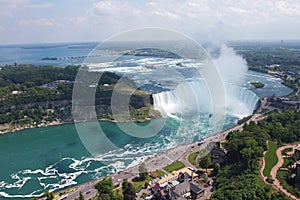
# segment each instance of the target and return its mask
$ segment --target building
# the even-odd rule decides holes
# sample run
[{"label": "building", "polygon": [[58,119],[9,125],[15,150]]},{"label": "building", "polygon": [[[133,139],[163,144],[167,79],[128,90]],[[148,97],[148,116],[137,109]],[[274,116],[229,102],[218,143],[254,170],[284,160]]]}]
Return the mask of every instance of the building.
[{"label": "building", "polygon": [[196,183],[192,181],[185,181],[179,184],[174,187],[170,188],[169,193],[170,199],[178,200],[193,199],[199,199],[204,196],[205,190],[205,189],[200,186]]},{"label": "building", "polygon": [[268,102],[269,101],[271,106],[273,106],[277,108],[284,109],[282,110],[288,109],[299,110],[300,106],[300,101],[298,100],[294,100],[289,98],[283,97],[275,97],[275,95],[272,95],[272,96],[268,98]]},{"label": "building", "polygon": [[74,83],[74,81],[64,80],[55,80],[55,81],[48,83],[42,85],[42,87],[52,89],[57,89],[59,85],[60,84],[64,83],[65,84],[70,84]]},{"label": "building", "polygon": [[184,169],[177,170],[157,181],[155,184],[151,185],[151,191],[153,195],[154,196],[159,199],[170,199],[174,200],[179,199],[177,200],[184,199],[198,199],[204,196],[205,189],[203,188],[198,184],[192,181],[194,180],[192,179],[198,176],[198,174],[187,168],[182,168]]},{"label": "building", "polygon": [[296,175],[294,180],[295,184],[295,189],[296,187],[299,191],[300,189],[300,161],[299,159],[296,163]]},{"label": "building", "polygon": [[222,148],[220,148],[216,146],[211,150],[211,154],[212,164],[213,165],[217,163],[221,164],[225,161],[227,153],[227,150]]},{"label": "building", "polygon": [[300,144],[296,146],[298,147],[295,148],[295,154],[299,155],[297,156],[300,157]]},{"label": "building", "polygon": [[182,174],[186,174],[190,177],[194,179],[194,178],[198,177],[198,174],[193,172],[193,171],[185,167],[186,168],[183,168],[179,170],[172,172],[173,175],[177,175],[177,178],[182,172]]}]

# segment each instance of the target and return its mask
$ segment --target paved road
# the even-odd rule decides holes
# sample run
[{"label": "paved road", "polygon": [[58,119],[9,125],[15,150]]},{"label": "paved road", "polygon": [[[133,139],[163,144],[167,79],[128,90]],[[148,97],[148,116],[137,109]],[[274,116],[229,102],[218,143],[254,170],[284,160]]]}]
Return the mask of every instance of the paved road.
[{"label": "paved road", "polygon": [[94,187],[96,181],[92,181],[82,185],[79,185],[76,191],[70,193],[65,197],[67,198],[61,197],[60,199],[72,200],[78,197],[81,191],[85,199],[89,199],[97,195],[97,191]]},{"label": "paved road", "polygon": [[290,193],[285,189],[282,187],[279,181],[276,176],[277,176],[277,172],[283,164],[284,163],[284,159],[282,155],[282,151],[285,149],[290,148],[296,148],[296,145],[288,144],[290,145],[283,146],[279,148],[276,150],[276,154],[278,158],[278,161],[276,165],[272,168],[271,172],[271,176],[274,181],[273,186],[281,191],[289,197],[293,199],[297,199],[297,197],[296,197]]}]

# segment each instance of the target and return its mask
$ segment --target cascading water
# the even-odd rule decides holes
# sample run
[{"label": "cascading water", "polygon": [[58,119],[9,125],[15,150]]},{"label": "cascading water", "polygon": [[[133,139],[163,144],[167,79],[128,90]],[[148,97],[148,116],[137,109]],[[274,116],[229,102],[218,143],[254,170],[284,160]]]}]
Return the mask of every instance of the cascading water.
[{"label": "cascading water", "polygon": [[228,114],[241,118],[252,114],[255,109],[256,109],[259,98],[255,93],[250,90],[246,88],[237,86],[229,85],[229,87],[226,87],[227,103],[226,103]]},{"label": "cascading water", "polygon": [[205,112],[207,113],[211,111],[211,107],[210,96],[208,92],[207,88],[204,81],[196,81],[180,83],[174,90],[166,91],[155,94],[153,96],[154,109],[159,110],[163,116],[167,115],[172,117],[180,115],[186,116],[197,115]]},{"label": "cascading water", "polygon": [[[204,81],[193,81],[180,84],[173,90],[161,92],[153,95],[153,105],[154,109],[159,110],[163,116],[168,116],[172,117],[180,115],[193,115],[203,113],[212,113],[210,97],[209,92],[206,87]],[[241,118],[252,114],[256,107],[258,102],[259,98],[255,93],[251,91],[246,88],[241,87],[230,84],[225,84],[226,100],[226,108],[227,114]]]}]

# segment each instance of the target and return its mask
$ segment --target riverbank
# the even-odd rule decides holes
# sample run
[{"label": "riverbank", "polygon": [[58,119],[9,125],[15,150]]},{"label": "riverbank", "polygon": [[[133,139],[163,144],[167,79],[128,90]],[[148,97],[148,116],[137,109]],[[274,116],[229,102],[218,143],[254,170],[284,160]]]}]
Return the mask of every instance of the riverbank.
[{"label": "riverbank", "polygon": [[66,124],[70,124],[73,122],[62,122],[58,120],[45,124],[43,123],[36,125],[30,125],[20,126],[11,126],[8,124],[4,124],[0,125],[0,135],[5,134],[12,133],[23,130],[28,129],[41,128],[51,126],[57,126]]},{"label": "riverbank", "polygon": [[[4,124],[0,125],[0,135],[5,134],[12,133],[23,130],[27,129],[42,128],[52,126],[56,126],[68,124],[76,124],[73,122],[63,122],[57,119],[57,120],[47,123],[43,123],[36,125],[30,125],[26,126],[26,125],[21,127],[19,126],[13,127],[15,126],[11,126],[8,124]],[[98,119],[99,122],[103,122],[116,123],[131,123],[129,122],[136,123],[141,123],[146,122],[151,120],[153,118],[148,118],[137,120],[129,120],[119,121],[106,118],[101,118],[103,119]]]},{"label": "riverbank", "polygon": [[[242,130],[244,125],[245,124],[236,125],[226,130],[207,137],[189,144],[181,145],[174,147],[163,152],[159,154],[151,156],[141,161],[137,164],[122,171],[117,172],[101,178],[63,190],[58,193],[65,194],[57,199],[62,199],[71,200],[79,196],[80,191],[84,194],[88,191],[89,194],[98,194],[94,186],[96,183],[104,178],[112,178],[114,185],[121,185],[122,181],[126,179],[130,180],[139,175],[138,166],[139,168],[140,163],[145,162],[146,168],[152,171],[158,170],[162,170],[166,166],[176,161],[180,161],[184,163],[186,167],[190,167],[194,168],[194,166],[188,161],[187,157],[191,152],[205,150],[209,150],[213,147],[214,143],[225,140],[228,134],[233,131]],[[262,114],[255,114],[245,123],[249,123],[251,121],[258,121],[264,118]]]}]

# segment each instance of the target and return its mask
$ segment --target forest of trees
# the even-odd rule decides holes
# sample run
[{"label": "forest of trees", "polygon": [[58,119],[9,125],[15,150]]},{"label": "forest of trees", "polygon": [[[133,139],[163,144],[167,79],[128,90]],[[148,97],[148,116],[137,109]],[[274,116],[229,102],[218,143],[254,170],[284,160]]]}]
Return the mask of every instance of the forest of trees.
[{"label": "forest of trees", "polygon": [[[14,66],[8,66],[0,67],[0,124],[9,123],[23,126],[27,124],[39,124],[42,120],[52,122],[56,119],[72,121],[71,111],[72,95],[73,89],[79,68],[79,66],[68,66],[64,67],[46,66],[24,65],[16,65]],[[95,104],[110,105],[110,99],[115,84],[120,80],[121,76],[111,72],[91,72],[82,67],[81,75],[83,78],[78,82],[83,92],[91,90],[89,80],[95,80],[99,79],[97,84],[95,96],[96,100]],[[144,119],[149,117],[149,106],[144,102],[151,97],[145,92],[139,91],[133,95],[130,101],[130,111],[133,118],[138,119]],[[128,88],[136,88],[134,81],[126,77],[122,77],[122,84]],[[110,116],[109,113],[102,113],[98,116]],[[103,87],[104,83],[110,87]],[[146,109],[138,110],[143,107]]]},{"label": "forest of trees", "polygon": [[239,200],[265,199],[266,200],[276,199],[281,200],[288,199],[285,195],[274,191],[271,186],[264,183],[259,175],[259,160],[263,155],[263,151],[267,149],[266,141],[271,140],[275,141],[279,144],[300,141],[300,112],[295,112],[288,110],[281,114],[274,112],[269,115],[266,119],[259,121],[256,125],[253,121],[249,125],[245,125],[243,131],[237,131],[229,134],[226,143],[226,147],[228,151],[227,162],[218,173],[216,177],[216,190],[213,199],[224,200],[230,199]]},{"label": "forest of trees", "polygon": [[[21,65],[17,66],[6,66],[1,68],[0,73],[0,96],[2,97],[0,100],[0,106],[22,104],[37,102],[58,100],[65,99],[71,99],[72,97],[73,84],[77,75],[79,68],[78,66],[69,66],[62,68],[63,67],[46,66]],[[97,84],[102,85],[105,83],[110,84],[115,84],[121,77],[113,73],[109,72],[104,72],[101,76],[101,78]],[[53,82],[53,81],[63,80],[66,82],[58,83],[57,87],[53,88],[45,87],[40,87],[45,84]],[[100,77],[100,72],[86,72],[86,77]],[[135,87],[134,82],[129,79],[128,78],[128,82]],[[12,91],[18,91],[18,94],[12,94]]]}]

